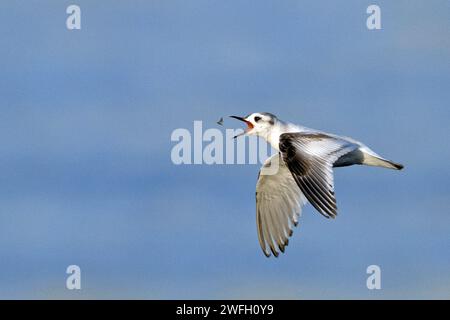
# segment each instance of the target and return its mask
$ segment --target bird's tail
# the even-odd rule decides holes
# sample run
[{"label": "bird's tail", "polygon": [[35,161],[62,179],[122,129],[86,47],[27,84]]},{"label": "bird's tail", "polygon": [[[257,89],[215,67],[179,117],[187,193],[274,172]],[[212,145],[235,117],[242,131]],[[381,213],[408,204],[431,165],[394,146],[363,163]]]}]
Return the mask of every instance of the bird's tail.
[{"label": "bird's tail", "polygon": [[391,169],[400,170],[404,168],[405,167],[401,164],[379,157],[364,153],[364,157],[363,164],[367,165],[372,166],[382,167]]}]

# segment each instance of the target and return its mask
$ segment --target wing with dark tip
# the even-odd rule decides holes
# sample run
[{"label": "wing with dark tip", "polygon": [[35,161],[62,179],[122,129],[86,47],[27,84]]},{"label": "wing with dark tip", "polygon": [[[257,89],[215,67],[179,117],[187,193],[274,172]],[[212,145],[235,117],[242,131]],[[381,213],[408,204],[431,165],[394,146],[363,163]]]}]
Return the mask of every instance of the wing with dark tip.
[{"label": "wing with dark tip", "polygon": [[316,209],[320,213],[328,218],[337,216],[337,209],[334,191],[333,173],[332,168],[335,161],[345,154],[358,148],[357,144],[344,140],[333,137],[323,133],[315,133],[298,132],[294,133],[285,133],[280,136],[279,148],[283,159],[300,189],[307,199]]},{"label": "wing with dark tip", "polygon": [[277,257],[280,251],[284,252],[285,248],[288,244],[288,238],[292,235],[293,229],[298,223],[298,218],[301,213],[301,208],[307,201],[290,172],[281,158],[281,154],[277,154],[267,159],[260,171],[256,187],[256,217],[258,236],[261,247],[265,255],[269,257],[271,253]]}]

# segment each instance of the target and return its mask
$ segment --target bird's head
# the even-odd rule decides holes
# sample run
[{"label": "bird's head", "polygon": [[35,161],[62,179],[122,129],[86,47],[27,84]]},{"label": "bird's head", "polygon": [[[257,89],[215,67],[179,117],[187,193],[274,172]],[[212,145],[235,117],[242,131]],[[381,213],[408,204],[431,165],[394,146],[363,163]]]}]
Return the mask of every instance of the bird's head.
[{"label": "bird's head", "polygon": [[248,128],[242,133],[234,137],[235,138],[242,135],[254,135],[264,137],[268,135],[278,120],[276,116],[270,113],[264,112],[259,113],[254,113],[249,115],[245,117],[233,116],[229,116],[236,119],[237,119],[246,123]]}]

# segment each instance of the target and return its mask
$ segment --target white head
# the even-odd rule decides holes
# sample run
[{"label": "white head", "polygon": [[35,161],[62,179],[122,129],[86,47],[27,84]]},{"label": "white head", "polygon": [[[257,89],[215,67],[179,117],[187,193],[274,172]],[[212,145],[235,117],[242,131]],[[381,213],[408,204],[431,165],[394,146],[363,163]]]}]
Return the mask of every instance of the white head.
[{"label": "white head", "polygon": [[243,133],[236,136],[237,137],[245,134],[250,135],[254,135],[266,138],[269,134],[273,128],[279,121],[276,116],[270,113],[264,112],[254,113],[249,115],[245,117],[233,116],[229,116],[242,121],[246,123],[248,127]]}]

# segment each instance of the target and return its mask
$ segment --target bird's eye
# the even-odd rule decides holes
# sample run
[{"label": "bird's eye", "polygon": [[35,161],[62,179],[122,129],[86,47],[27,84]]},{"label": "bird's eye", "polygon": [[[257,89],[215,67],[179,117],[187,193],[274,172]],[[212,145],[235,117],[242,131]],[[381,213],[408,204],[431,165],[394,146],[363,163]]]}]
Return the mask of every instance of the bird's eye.
[{"label": "bird's eye", "polygon": [[261,117],[257,116],[254,118],[255,123],[256,122],[257,122],[261,120]]}]

